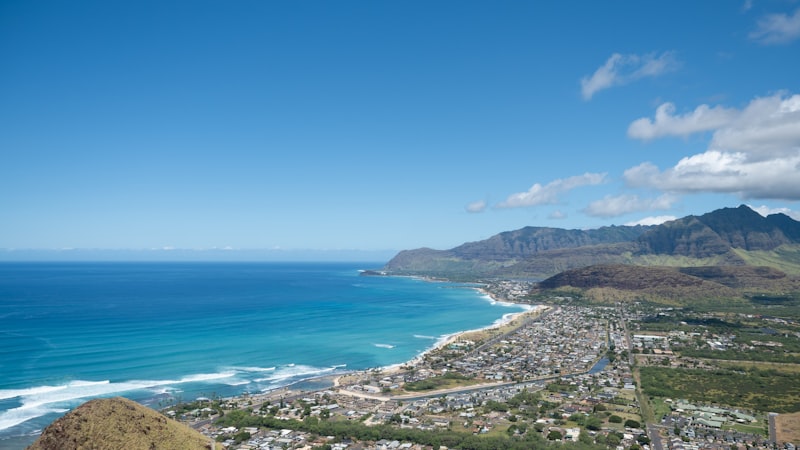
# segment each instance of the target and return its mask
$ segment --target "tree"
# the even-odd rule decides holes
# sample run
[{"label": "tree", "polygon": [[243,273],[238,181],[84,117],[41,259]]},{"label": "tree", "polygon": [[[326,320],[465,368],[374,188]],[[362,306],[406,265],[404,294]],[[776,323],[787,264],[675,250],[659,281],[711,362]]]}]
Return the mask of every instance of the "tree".
[{"label": "tree", "polygon": [[627,428],[640,428],[641,426],[640,422],[637,421],[632,419],[629,419],[625,421],[624,426]]},{"label": "tree", "polygon": [[250,439],[251,435],[249,432],[245,431],[240,431],[240,432],[234,435],[233,438],[234,439],[236,443],[240,443]]},{"label": "tree", "polygon": [[557,430],[552,430],[548,433],[547,438],[549,440],[554,440],[552,441],[558,440],[562,440],[563,436],[561,432]]},{"label": "tree", "polygon": [[590,430],[595,431],[599,430],[602,426],[602,422],[598,417],[594,416],[591,416],[586,420],[585,425],[586,429]]},{"label": "tree", "polygon": [[615,415],[611,415],[608,419],[609,422],[614,423],[622,423],[623,421],[622,417]]},{"label": "tree", "polygon": [[507,412],[509,408],[507,404],[493,400],[488,400],[485,405],[485,408],[489,411]]}]

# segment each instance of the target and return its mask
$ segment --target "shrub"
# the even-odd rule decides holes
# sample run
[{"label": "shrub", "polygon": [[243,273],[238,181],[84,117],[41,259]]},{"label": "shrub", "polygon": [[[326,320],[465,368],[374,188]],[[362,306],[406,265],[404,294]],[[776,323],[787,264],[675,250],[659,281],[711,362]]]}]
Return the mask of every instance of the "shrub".
[{"label": "shrub", "polygon": [[630,419],[629,419],[625,421],[624,426],[628,428],[639,428],[642,426],[641,425],[638,421]]}]

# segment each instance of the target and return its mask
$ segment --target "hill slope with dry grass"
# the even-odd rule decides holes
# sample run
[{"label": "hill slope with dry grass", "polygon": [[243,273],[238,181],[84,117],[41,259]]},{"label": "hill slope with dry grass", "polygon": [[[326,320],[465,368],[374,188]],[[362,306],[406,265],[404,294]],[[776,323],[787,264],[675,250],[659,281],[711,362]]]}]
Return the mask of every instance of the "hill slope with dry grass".
[{"label": "hill slope with dry grass", "polygon": [[212,448],[211,440],[194,430],[133,401],[119,397],[108,399],[95,399],[87,402],[55,421],[45,429],[40,437],[27,450],[72,450],[85,449],[102,450],[109,449],[148,450],[152,449],[165,450],[204,450]]},{"label": "hill slope with dry grass", "polygon": [[775,268],[744,266],[676,267],[652,267],[616,264],[594,265],[562,272],[537,284],[535,292],[570,289],[577,289],[583,292],[590,298],[600,301],[613,301],[643,299],[679,304],[704,299],[746,300],[749,296],[765,292],[800,292],[800,278],[791,277]]}]

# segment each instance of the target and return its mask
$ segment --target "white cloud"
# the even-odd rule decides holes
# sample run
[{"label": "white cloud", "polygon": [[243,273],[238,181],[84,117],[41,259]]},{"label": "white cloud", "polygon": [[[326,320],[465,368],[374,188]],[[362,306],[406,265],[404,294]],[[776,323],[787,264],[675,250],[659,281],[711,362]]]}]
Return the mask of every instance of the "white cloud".
[{"label": "white cloud", "polygon": [[635,212],[657,210],[666,210],[670,209],[677,199],[673,195],[667,194],[662,195],[656,198],[641,198],[636,195],[627,195],[607,196],[600,200],[592,202],[583,212],[590,216],[607,218],[620,216],[628,213]]},{"label": "white cloud", "polygon": [[467,212],[472,213],[479,213],[483,212],[486,208],[487,207],[487,203],[485,201],[481,200],[469,203],[465,208]]},{"label": "white cloud", "polygon": [[707,152],[682,158],[675,166],[662,172],[650,162],[626,170],[624,177],[628,185],[640,187],[646,186],[674,192],[713,192],[734,193],[743,198],[763,198],[793,200],[800,200],[800,95],[788,96],[777,94],[769,97],[756,98],[741,110],[702,105],[693,112],[680,116],[672,115],[668,108],[663,109],[660,119],[657,111],[655,121],[641,122],[641,118],[630,126],[636,130],[633,137],[650,138],[672,135],[686,135],[696,132],[714,130]]},{"label": "white cloud", "polygon": [[723,153],[716,151],[708,151],[704,153],[684,158],[673,168],[661,171],[652,163],[644,163],[625,171],[624,178],[628,185],[635,187],[651,187],[674,192],[694,193],[705,192],[731,193],[745,199],[767,199],[800,200],[800,153],[791,157],[760,161],[749,161],[743,153]]},{"label": "white cloud", "polygon": [[581,89],[584,100],[590,100],[595,93],[601,90],[616,86],[624,85],[645,77],[654,77],[676,69],[679,64],[675,58],[674,52],[665,52],[658,56],[654,54],[638,55],[633,54],[625,55],[617,53],[612,54],[607,61],[592,74],[581,79]]},{"label": "white cloud", "polygon": [[606,177],[606,173],[585,173],[585,174],[564,179],[558,179],[551,182],[546,185],[542,185],[538,183],[534,184],[528,191],[512,194],[504,201],[498,204],[497,207],[502,208],[511,208],[533,206],[545,204],[552,204],[558,202],[558,196],[571,190],[586,185],[597,185],[603,183]]},{"label": "white cloud", "polygon": [[800,7],[792,15],[782,14],[770,14],[765,16],[758,20],[756,29],[749,34],[750,39],[765,44],[780,44],[787,43],[800,37]]},{"label": "white cloud", "polygon": [[765,205],[760,206],[756,207],[757,206],[747,205],[752,209],[757,212],[764,217],[768,216],[768,215],[781,213],[786,215],[796,220],[800,221],[800,211],[794,211],[788,208],[783,207],[777,208],[771,208]]},{"label": "white cloud", "polygon": [[556,210],[549,214],[548,218],[551,219],[555,220],[559,220],[567,218],[567,214],[559,210]]},{"label": "white cloud", "polygon": [[667,102],[657,108],[654,119],[640,118],[631,123],[627,132],[629,137],[637,139],[648,140],[669,135],[686,136],[695,133],[713,130],[730,123],[738,111],[718,106],[713,108],[703,104],[691,112],[683,115],[674,115],[675,104]]},{"label": "white cloud", "polygon": [[781,93],[768,97],[756,98],[743,110],[738,115],[734,121],[715,132],[709,148],[722,151],[741,151],[747,153],[750,158],[759,159],[792,155],[800,151],[800,95],[785,97]]},{"label": "white cloud", "polygon": [[661,216],[655,216],[647,217],[637,221],[625,223],[624,225],[629,226],[633,226],[642,225],[646,226],[655,225],[659,225],[669,221],[676,220],[677,218],[676,216],[666,215]]},{"label": "white cloud", "polygon": [[711,107],[705,104],[698,106],[695,110],[682,115],[674,115],[675,107],[672,103],[665,103],[657,108],[654,119],[640,118],[631,123],[628,130],[628,137],[645,140],[668,136],[687,136],[694,133],[714,130],[710,149],[722,151],[740,151],[748,153],[751,158],[794,153],[800,148],[800,95],[786,96],[780,93],[767,97],[754,98],[743,110],[719,106]]}]

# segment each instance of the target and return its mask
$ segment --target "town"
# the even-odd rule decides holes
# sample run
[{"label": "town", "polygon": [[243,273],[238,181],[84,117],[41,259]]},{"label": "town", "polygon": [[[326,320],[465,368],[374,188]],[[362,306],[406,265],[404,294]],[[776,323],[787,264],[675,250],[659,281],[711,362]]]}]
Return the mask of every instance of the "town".
[{"label": "town", "polygon": [[[714,371],[720,368],[703,352],[724,350],[741,345],[732,334],[719,334],[711,327],[680,322],[676,327],[661,327],[657,324],[676,317],[677,310],[637,304],[593,305],[565,295],[537,305],[504,324],[483,330],[460,334],[414,360],[395,368],[347,373],[336,378],[327,389],[309,392],[289,388],[228,399],[204,399],[168,408],[167,413],[195,427],[216,441],[220,448],[248,450],[263,449],[443,449],[452,447],[477,448],[451,439],[452,435],[484,440],[471,442],[575,443],[623,450],[776,449],[795,450],[795,442],[777,440],[775,421],[779,415],[774,411],[706,400],[651,395],[666,386],[642,385],[665,369]],[[487,284],[484,290],[500,301],[527,302],[528,283],[505,281]],[[742,349],[774,350],[800,340],[800,333],[770,340],[753,340]],[[789,329],[797,329],[798,323],[788,323]]]}]

